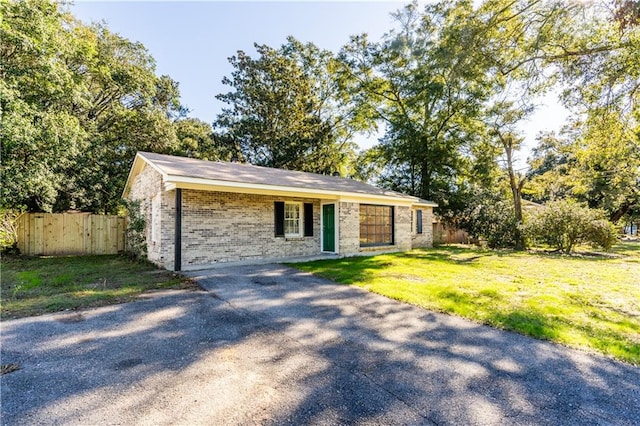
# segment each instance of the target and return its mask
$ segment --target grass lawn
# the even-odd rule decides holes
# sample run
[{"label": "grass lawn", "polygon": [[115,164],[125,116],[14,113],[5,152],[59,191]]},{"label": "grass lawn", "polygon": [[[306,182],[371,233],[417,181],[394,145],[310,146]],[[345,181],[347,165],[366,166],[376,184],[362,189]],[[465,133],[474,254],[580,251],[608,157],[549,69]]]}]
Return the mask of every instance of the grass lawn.
[{"label": "grass lawn", "polygon": [[130,301],[142,292],[153,289],[182,288],[196,288],[191,281],[174,273],[157,269],[152,265],[145,263],[134,263],[123,257],[115,255],[110,256],[58,257],[19,257],[3,256],[1,263],[1,274],[0,297],[2,302],[0,311],[3,319],[23,317],[64,310],[99,306]]},{"label": "grass lawn", "polygon": [[458,246],[451,246],[378,256],[316,261],[291,266],[346,284],[355,285],[383,295],[429,309],[453,314],[498,327],[580,348],[596,351],[636,365],[640,365],[640,242],[624,242],[615,247],[610,256],[567,256],[552,254],[503,251],[489,251]]}]

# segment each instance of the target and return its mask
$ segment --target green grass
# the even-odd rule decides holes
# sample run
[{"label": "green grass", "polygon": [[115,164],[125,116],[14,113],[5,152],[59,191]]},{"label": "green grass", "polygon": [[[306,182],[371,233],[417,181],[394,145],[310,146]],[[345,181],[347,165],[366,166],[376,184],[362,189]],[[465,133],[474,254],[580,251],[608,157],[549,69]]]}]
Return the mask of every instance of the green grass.
[{"label": "green grass", "polygon": [[31,316],[51,312],[99,306],[130,301],[143,292],[154,289],[172,289],[196,288],[190,280],[168,271],[159,270],[149,263],[136,263],[120,256],[47,257],[19,257],[3,256],[1,264],[1,273],[0,296],[2,302],[0,311],[3,319]]},{"label": "green grass", "polygon": [[599,352],[636,365],[640,365],[640,242],[624,242],[615,247],[608,255],[587,254],[568,256],[554,254],[501,251],[489,251],[458,246],[451,246],[378,256],[317,261],[291,266],[346,284],[356,285],[385,296],[432,310],[458,315],[475,321],[576,347]]}]

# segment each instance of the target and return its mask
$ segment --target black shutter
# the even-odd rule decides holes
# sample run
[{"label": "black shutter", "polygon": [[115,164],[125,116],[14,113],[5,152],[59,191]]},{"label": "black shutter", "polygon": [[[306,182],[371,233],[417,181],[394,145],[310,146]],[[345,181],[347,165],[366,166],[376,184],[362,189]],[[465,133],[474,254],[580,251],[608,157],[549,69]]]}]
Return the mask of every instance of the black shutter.
[{"label": "black shutter", "polygon": [[313,236],[313,203],[304,203],[304,212],[303,216],[304,228],[304,236],[309,237]]},{"label": "black shutter", "polygon": [[275,237],[284,237],[285,233],[284,232],[284,226],[285,206],[284,202],[275,201],[274,204],[274,208],[275,230]]},{"label": "black shutter", "polygon": [[417,210],[417,227],[416,225],[417,230],[417,234],[422,234],[423,232],[422,214],[422,210]]}]

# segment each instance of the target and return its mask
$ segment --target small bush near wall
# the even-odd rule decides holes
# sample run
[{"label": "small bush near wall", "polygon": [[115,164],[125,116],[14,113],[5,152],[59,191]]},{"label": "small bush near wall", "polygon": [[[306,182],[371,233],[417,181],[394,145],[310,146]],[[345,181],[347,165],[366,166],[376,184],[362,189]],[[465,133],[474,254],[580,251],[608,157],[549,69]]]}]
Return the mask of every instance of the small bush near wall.
[{"label": "small bush near wall", "polygon": [[127,215],[127,225],[125,233],[126,243],[126,252],[132,260],[145,260],[147,256],[147,248],[145,230],[146,223],[140,200],[126,201]]}]

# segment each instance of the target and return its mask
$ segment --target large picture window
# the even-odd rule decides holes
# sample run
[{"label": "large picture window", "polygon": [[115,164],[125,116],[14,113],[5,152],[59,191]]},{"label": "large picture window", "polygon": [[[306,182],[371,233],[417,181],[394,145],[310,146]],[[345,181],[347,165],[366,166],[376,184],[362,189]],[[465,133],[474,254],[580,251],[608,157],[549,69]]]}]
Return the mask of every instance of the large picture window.
[{"label": "large picture window", "polygon": [[384,245],[393,245],[394,241],[393,234],[393,207],[389,206],[368,205],[360,204],[360,247]]}]

